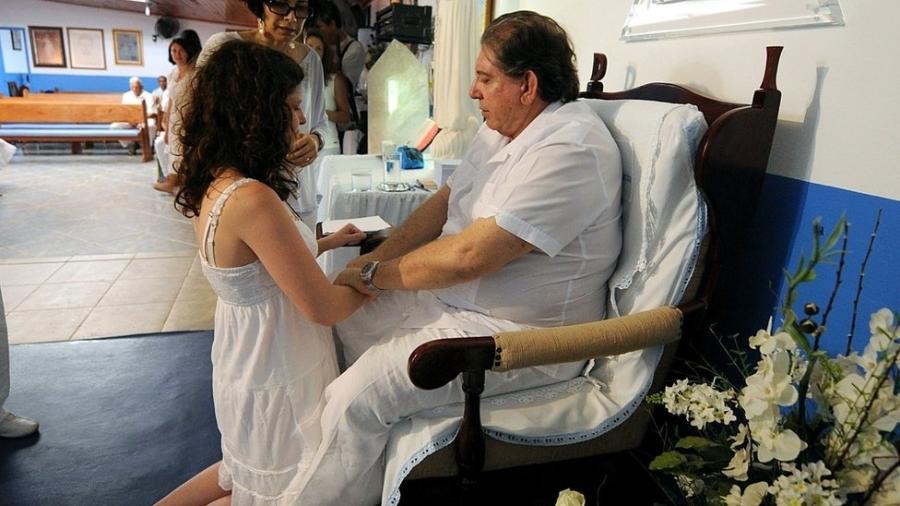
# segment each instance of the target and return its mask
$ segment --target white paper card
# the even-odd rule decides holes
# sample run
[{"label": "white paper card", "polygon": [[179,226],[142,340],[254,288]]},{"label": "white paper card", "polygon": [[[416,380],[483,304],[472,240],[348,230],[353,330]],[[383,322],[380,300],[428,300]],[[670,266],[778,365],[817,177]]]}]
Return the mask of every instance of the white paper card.
[{"label": "white paper card", "polygon": [[327,234],[334,233],[346,224],[352,223],[361,230],[365,232],[373,232],[385,229],[391,226],[379,216],[367,216],[363,217],[346,219],[324,220],[322,223],[322,233]]}]

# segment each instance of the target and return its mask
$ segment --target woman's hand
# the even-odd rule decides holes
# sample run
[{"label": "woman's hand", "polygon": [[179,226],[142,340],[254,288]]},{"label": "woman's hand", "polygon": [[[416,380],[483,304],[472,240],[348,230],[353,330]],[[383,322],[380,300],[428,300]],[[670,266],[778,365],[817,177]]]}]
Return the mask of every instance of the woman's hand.
[{"label": "woman's hand", "polygon": [[348,224],[337,231],[322,238],[317,241],[320,254],[326,251],[347,245],[353,245],[357,244],[366,238],[366,234],[353,224]]},{"label": "woman's hand", "polygon": [[318,142],[317,137],[313,134],[305,134],[301,133],[295,139],[289,152],[286,157],[287,161],[295,166],[304,167],[308,166],[314,162],[318,153]]},{"label": "woman's hand", "polygon": [[353,267],[355,268],[348,267],[339,274],[334,281],[334,285],[345,286],[355,289],[359,293],[374,299],[379,294],[371,292],[362,280],[360,276],[360,268]]}]

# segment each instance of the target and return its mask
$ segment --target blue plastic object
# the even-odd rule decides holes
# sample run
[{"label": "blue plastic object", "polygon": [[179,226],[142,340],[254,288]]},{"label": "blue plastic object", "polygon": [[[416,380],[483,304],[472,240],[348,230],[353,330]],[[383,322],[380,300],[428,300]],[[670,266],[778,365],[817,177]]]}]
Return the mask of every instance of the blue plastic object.
[{"label": "blue plastic object", "polygon": [[424,169],[424,163],[422,153],[415,148],[407,146],[401,146],[396,149],[400,154],[400,167],[404,170]]}]

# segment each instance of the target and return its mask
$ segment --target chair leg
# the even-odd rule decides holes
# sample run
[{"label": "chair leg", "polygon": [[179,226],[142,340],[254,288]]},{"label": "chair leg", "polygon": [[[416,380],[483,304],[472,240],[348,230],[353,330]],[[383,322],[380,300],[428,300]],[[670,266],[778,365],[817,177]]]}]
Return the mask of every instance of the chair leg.
[{"label": "chair leg", "polygon": [[476,370],[463,373],[463,389],[465,396],[465,402],[463,418],[455,443],[457,464],[460,470],[460,504],[465,505],[475,504],[477,497],[477,486],[485,460],[485,438],[480,419],[480,395],[484,389],[485,374],[484,370]]}]

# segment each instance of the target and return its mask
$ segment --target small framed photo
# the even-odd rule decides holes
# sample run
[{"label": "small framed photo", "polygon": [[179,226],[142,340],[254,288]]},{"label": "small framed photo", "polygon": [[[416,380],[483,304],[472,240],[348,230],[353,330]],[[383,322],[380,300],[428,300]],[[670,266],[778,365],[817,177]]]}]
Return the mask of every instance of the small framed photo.
[{"label": "small framed photo", "polygon": [[143,66],[143,56],[142,33],[138,30],[113,29],[115,63],[118,65],[132,65]]},{"label": "small framed photo", "polygon": [[77,28],[67,27],[67,31],[70,56],[70,66],[74,69],[93,69],[106,70],[106,65],[103,30],[99,29]]},{"label": "small framed photo", "polygon": [[21,51],[23,48],[23,31],[15,28],[10,30],[11,37],[12,41],[12,49],[16,51]]},{"label": "small framed photo", "polygon": [[35,67],[67,67],[66,63],[65,48],[63,38],[63,32],[61,27],[51,27],[29,26],[29,33],[31,42],[32,54]]}]

